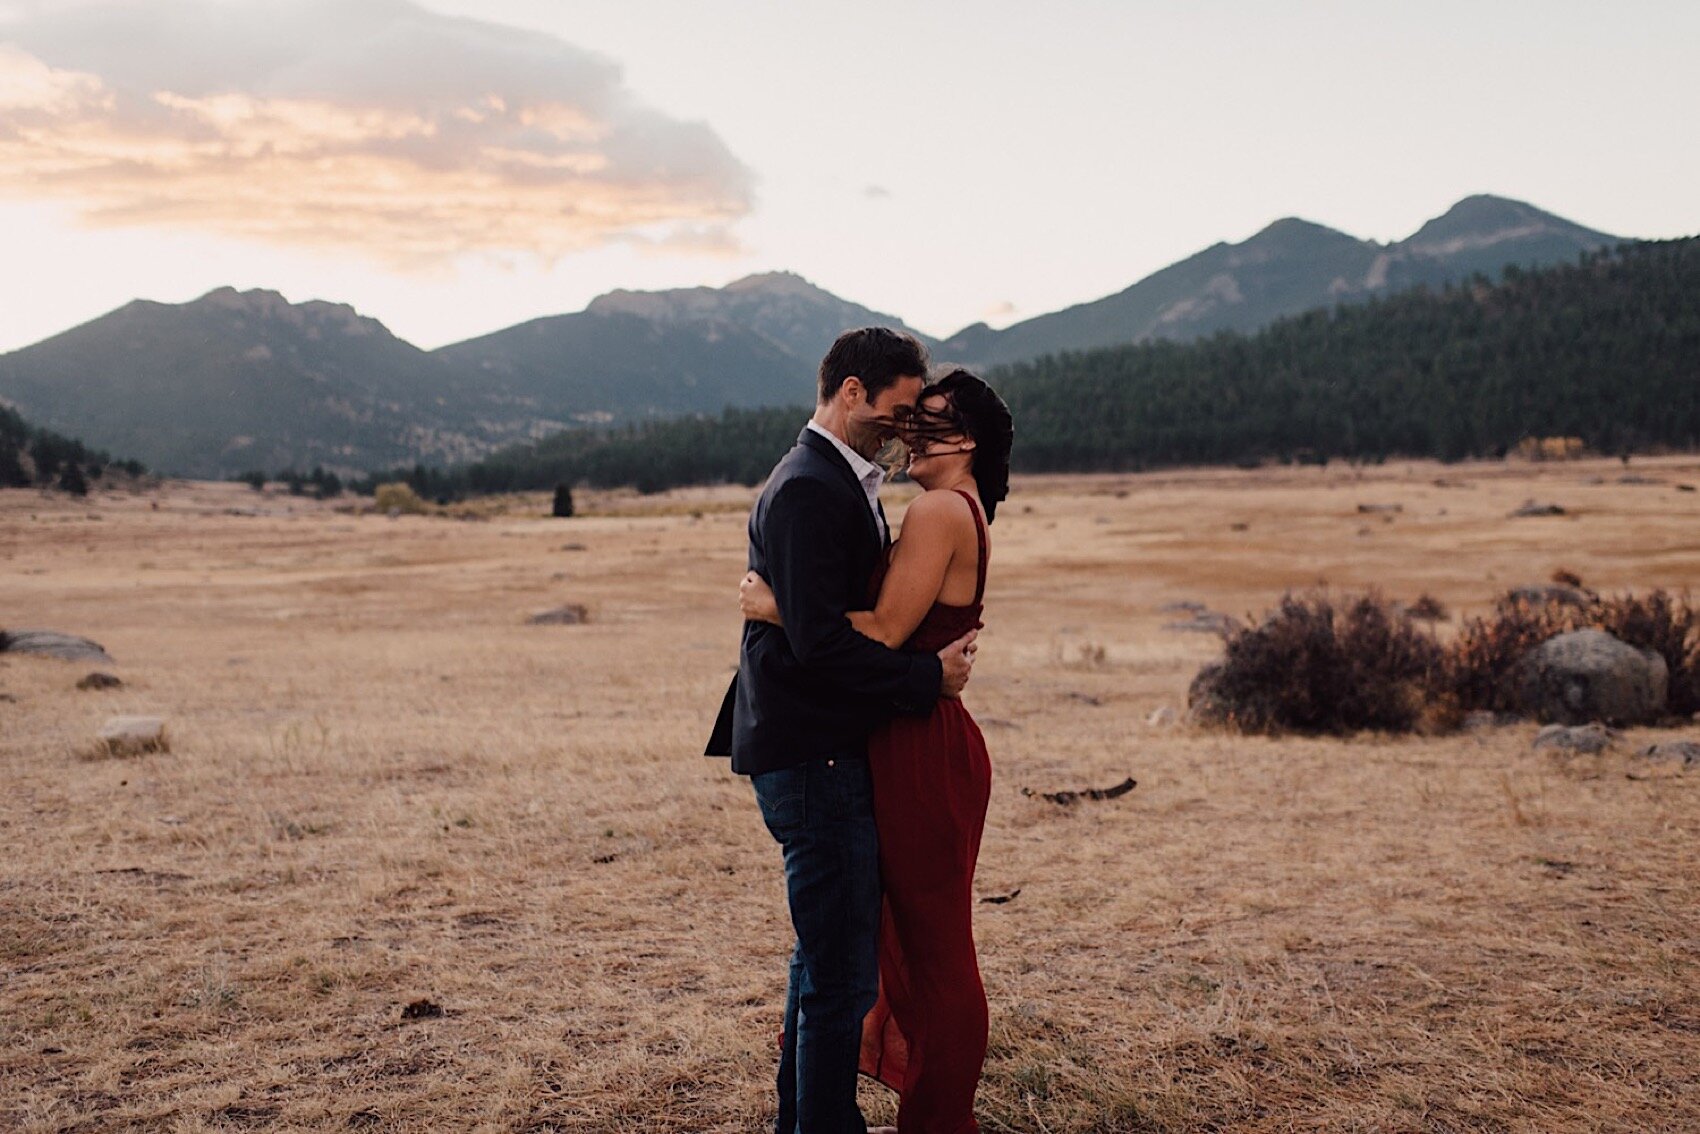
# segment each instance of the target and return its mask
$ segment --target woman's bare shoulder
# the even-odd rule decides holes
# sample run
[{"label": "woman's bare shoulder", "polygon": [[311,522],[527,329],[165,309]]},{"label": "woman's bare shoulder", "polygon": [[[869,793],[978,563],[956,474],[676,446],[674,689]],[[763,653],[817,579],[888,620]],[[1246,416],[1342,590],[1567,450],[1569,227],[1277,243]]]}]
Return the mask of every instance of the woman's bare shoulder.
[{"label": "woman's bare shoulder", "polygon": [[910,523],[918,521],[927,527],[951,530],[961,526],[972,527],[974,519],[970,504],[961,494],[953,490],[936,489],[924,492],[910,503],[904,519],[904,525],[907,530]]}]

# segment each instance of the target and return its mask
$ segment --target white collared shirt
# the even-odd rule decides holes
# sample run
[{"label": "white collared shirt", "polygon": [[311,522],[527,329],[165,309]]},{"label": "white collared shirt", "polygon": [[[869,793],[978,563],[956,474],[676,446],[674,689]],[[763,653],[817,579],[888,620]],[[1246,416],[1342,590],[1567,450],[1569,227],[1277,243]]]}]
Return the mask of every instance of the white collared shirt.
[{"label": "white collared shirt", "polygon": [[840,439],[811,419],[806,426],[830,441],[845,458],[854,474],[863,486],[867,501],[883,543],[889,536],[879,508],[879,491],[885,480],[885,472],[852,449]]}]

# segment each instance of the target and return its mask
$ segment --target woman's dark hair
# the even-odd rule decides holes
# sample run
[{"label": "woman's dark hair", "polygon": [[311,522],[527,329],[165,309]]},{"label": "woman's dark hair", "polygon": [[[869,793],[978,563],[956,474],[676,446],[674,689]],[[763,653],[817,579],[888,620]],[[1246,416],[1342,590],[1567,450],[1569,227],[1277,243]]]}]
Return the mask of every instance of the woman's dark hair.
[{"label": "woman's dark hair", "polygon": [[1008,496],[1010,459],[1013,436],[1013,419],[1006,402],[982,379],[964,368],[955,368],[923,389],[916,404],[936,394],[947,397],[956,416],[961,418],[966,434],[976,442],[971,457],[971,471],[977,483],[983,511],[988,524],[992,522],[998,504]]},{"label": "woman's dark hair", "polygon": [[822,361],[818,374],[818,403],[823,405],[832,400],[847,377],[857,376],[865,388],[870,402],[901,377],[925,377],[928,367],[927,349],[912,335],[886,327],[866,327],[844,332],[835,341]]}]

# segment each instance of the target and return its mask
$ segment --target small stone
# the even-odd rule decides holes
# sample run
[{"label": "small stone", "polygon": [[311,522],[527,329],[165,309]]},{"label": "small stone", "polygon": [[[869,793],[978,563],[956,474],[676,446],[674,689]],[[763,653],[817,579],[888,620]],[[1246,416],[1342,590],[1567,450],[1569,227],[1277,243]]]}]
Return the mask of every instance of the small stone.
[{"label": "small stone", "polygon": [[1588,593],[1577,587],[1557,583],[1525,585],[1513,588],[1506,593],[1511,600],[1535,606],[1551,604],[1581,608],[1587,608],[1592,600]]},{"label": "small stone", "polygon": [[144,716],[120,716],[109,719],[101,729],[97,737],[109,755],[129,755],[150,752],[169,752],[169,741],[166,734],[164,718]]},{"label": "small stone", "polygon": [[1611,746],[1617,734],[1602,724],[1595,722],[1586,725],[1572,726],[1553,724],[1543,727],[1537,735],[1532,746],[1535,750],[1552,749],[1581,754],[1596,754]]},{"label": "small stone", "polygon": [[108,673],[96,671],[88,674],[76,683],[76,688],[80,690],[101,690],[118,688],[123,685],[122,680],[116,676]]},{"label": "small stone", "polygon": [[422,998],[409,1003],[402,1009],[401,1018],[406,1021],[441,1018],[446,1014],[442,1006],[426,998]]},{"label": "small stone", "polygon": [[1196,632],[1222,635],[1232,632],[1238,625],[1238,620],[1228,615],[1217,612],[1203,611],[1186,620],[1165,623],[1163,629],[1180,632]]},{"label": "small stone", "polygon": [[582,604],[569,604],[551,610],[538,613],[529,617],[528,623],[534,625],[578,625],[589,621],[588,608]]},{"label": "small stone", "polygon": [[1509,514],[1512,518],[1525,517],[1557,516],[1566,515],[1566,510],[1561,506],[1555,503],[1546,503],[1538,502],[1532,499],[1528,499]]},{"label": "small stone", "polygon": [[1684,768],[1700,767],[1700,742],[1689,740],[1677,740],[1660,742],[1645,746],[1636,753],[1638,757],[1649,760],[1679,764]]},{"label": "small stone", "polygon": [[12,631],[0,631],[0,652],[28,653],[72,661],[88,661],[110,664],[114,661],[98,643],[86,638],[49,630],[16,630]]}]

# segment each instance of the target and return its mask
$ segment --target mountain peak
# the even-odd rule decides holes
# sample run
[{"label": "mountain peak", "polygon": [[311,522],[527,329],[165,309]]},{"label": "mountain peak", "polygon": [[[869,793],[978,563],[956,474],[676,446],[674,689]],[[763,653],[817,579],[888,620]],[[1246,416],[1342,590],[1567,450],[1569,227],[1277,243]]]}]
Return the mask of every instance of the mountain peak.
[{"label": "mountain peak", "polygon": [[1331,244],[1345,242],[1360,243],[1356,238],[1333,228],[1294,216],[1276,219],[1237,247],[1247,249],[1266,249],[1286,252],[1297,251],[1324,243]]},{"label": "mountain peak", "polygon": [[358,336],[377,334],[392,337],[380,321],[360,314],[350,304],[316,300],[293,304],[275,290],[258,288],[242,291],[227,285],[212,290],[182,307],[188,310],[218,309],[257,319],[278,322],[301,328],[311,325],[316,328],[330,327],[344,334]]},{"label": "mountain peak", "polygon": [[746,276],[727,284],[723,290],[729,293],[753,293],[776,294],[816,297],[827,293],[797,273],[789,271],[770,271]]},{"label": "mountain peak", "polygon": [[1426,223],[1401,245],[1412,251],[1430,255],[1445,255],[1472,248],[1484,248],[1510,240],[1547,236],[1567,240],[1582,249],[1615,243],[1617,238],[1584,227],[1521,201],[1489,194],[1474,194],[1463,198],[1441,215]]}]

